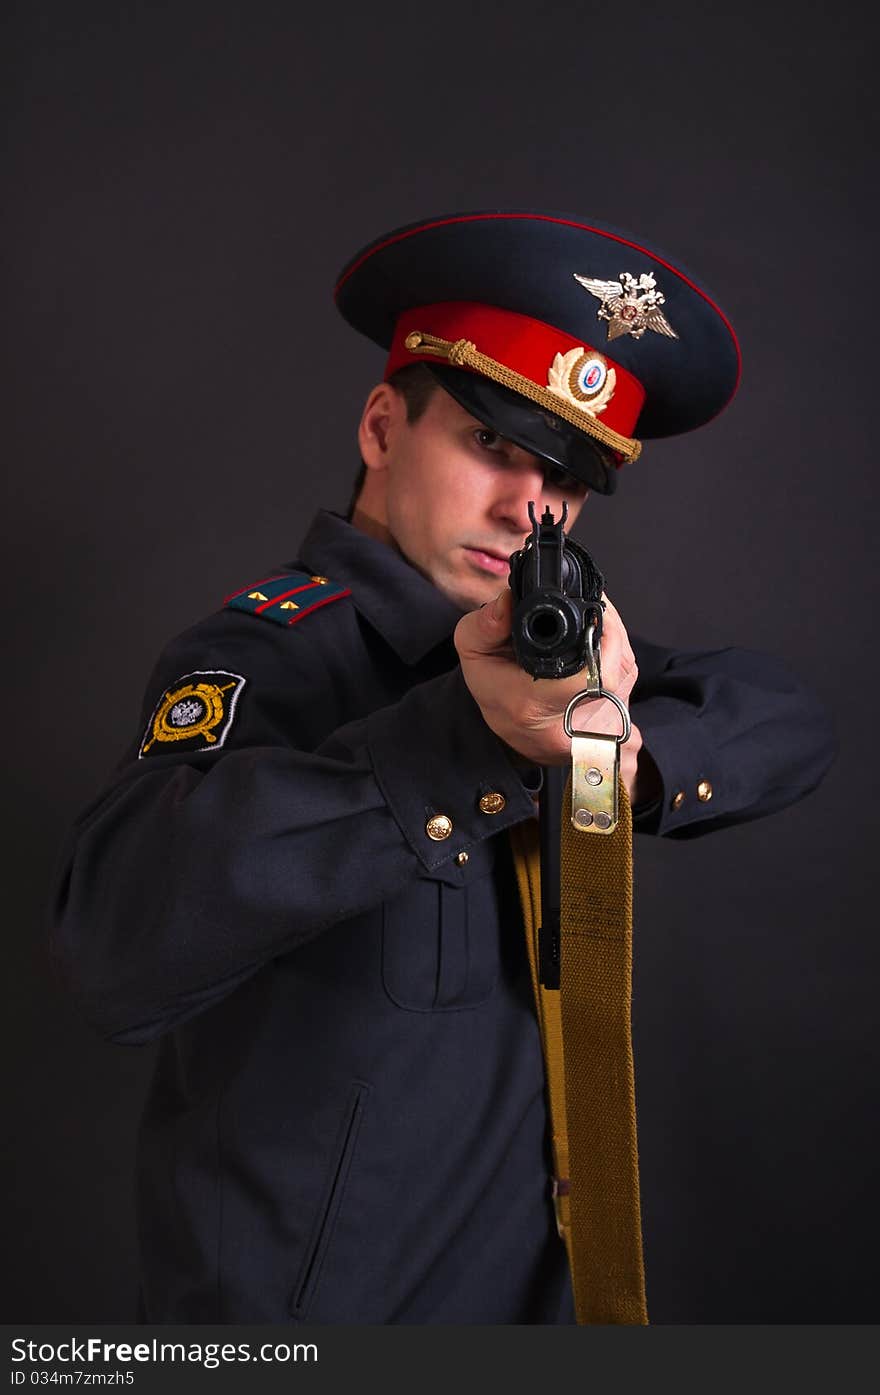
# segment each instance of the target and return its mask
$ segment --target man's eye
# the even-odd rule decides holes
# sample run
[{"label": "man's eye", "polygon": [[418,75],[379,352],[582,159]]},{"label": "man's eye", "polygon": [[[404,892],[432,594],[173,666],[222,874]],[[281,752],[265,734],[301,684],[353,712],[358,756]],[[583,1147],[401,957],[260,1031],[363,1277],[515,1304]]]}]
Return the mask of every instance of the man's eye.
[{"label": "man's eye", "polygon": [[551,488],[566,492],[571,492],[581,487],[579,481],[567,472],[559,468],[552,467],[545,470],[545,483]]},{"label": "man's eye", "polygon": [[488,428],[479,428],[474,433],[474,437],[478,444],[484,449],[495,451],[501,450],[503,446],[503,438],[496,432]]}]

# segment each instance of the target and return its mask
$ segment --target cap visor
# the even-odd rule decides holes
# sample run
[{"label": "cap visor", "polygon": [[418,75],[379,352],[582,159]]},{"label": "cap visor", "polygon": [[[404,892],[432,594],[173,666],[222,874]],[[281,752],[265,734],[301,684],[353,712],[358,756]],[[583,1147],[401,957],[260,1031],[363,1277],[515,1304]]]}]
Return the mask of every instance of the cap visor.
[{"label": "cap visor", "polygon": [[469,413],[502,436],[527,451],[562,469],[593,491],[610,496],[617,488],[617,472],[612,454],[588,436],[507,388],[466,370],[443,364],[424,364],[445,390]]}]

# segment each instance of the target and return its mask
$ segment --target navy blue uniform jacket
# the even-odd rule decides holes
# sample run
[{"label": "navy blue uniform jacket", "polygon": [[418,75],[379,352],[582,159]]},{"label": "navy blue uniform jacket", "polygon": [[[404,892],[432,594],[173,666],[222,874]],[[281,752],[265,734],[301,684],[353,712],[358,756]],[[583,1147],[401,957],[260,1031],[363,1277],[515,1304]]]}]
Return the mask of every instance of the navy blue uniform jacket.
[{"label": "navy blue uniform jacket", "polygon": [[[62,859],[52,943],[57,968],[100,1033],[119,1043],[161,1042],[140,1136],[138,1178],[143,1317],[150,1322],[552,1323],[573,1321],[565,1254],[553,1221],[542,1062],[506,829],[535,814],[531,791],[479,713],[456,664],[451,634],[460,612],[391,549],[323,512],[303,542],[298,565],[350,587],[353,593],[287,628],[226,608],[169,644],[147,690],[141,733],[104,794],[80,817]],[[647,831],[688,836],[777,810],[815,786],[832,754],[820,707],[776,660],[751,652],[675,653],[634,639],[640,673],[631,710],[664,779],[664,799],[636,820]],[[178,678],[196,672],[225,671],[245,678],[225,744],[214,752],[176,754],[173,745],[136,758],[149,715]],[[426,818],[447,813],[454,832],[442,843],[426,837]],[[501,813],[481,813],[478,799],[489,790],[505,795]],[[694,791],[705,778],[714,796],[701,804]],[[680,810],[669,807],[677,789],[687,792]]]}]

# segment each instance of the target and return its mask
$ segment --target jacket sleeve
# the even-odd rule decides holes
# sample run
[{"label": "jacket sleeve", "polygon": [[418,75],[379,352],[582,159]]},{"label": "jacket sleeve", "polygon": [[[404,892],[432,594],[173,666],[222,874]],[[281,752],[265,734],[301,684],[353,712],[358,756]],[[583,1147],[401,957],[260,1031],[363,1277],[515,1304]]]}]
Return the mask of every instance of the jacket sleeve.
[{"label": "jacket sleeve", "polygon": [[[136,743],[104,793],[78,818],[61,853],[49,941],[56,970],[89,1021],[106,1036],[131,1043],[148,1040],[219,1000],[274,957],[288,953],[331,926],[370,911],[421,876],[461,886],[480,864],[478,849],[488,838],[533,815],[533,773],[518,769],[506,747],[487,728],[457,669],[411,688],[404,696],[351,720],[351,675],[316,645],[307,664],[294,665],[273,627],[237,616],[191,632],[166,650],[147,692],[143,720],[181,674],[232,669],[247,680],[224,748],[177,756],[173,749],[139,758]],[[732,649],[710,654],[679,654],[637,642],[640,676],[632,711],[664,780],[664,798],[637,817],[639,828],[684,836],[773,811],[814,787],[829,762],[831,749],[822,712],[774,660]],[[434,842],[426,830],[431,815],[443,813],[452,824],[449,836]],[[712,800],[701,803],[695,789],[701,780],[712,782]],[[502,794],[489,813],[479,807],[482,794]],[[679,787],[687,796],[676,811],[670,801]]]},{"label": "jacket sleeve", "polygon": [[662,778],[663,795],[648,807],[634,810],[635,829],[675,837],[691,837],[769,814],[803,797],[818,785],[835,757],[837,742],[829,714],[778,658],[737,647],[705,652],[675,652],[633,637],[639,676],[631,699],[631,713]]},{"label": "jacket sleeve", "polygon": [[[458,856],[534,812],[532,797],[502,743],[487,728],[457,669],[416,686],[399,700],[321,735],[333,707],[332,686],[313,664],[283,672],[260,651],[270,626],[243,619],[256,632],[254,653],[180,641],[161,662],[148,692],[145,713],[181,674],[231,668],[248,678],[224,749],[187,755],[131,753],[108,788],[76,821],[60,858],[50,937],[53,965],[88,1020],[105,1036],[128,1042],[146,1041],[221,998],[274,956],[286,954],[328,927],[377,906],[419,875],[462,885],[480,858]],[[428,836],[425,823],[438,812],[448,815],[453,831],[438,842]],[[504,808],[488,815],[479,809],[480,796],[490,791],[503,794]]]}]

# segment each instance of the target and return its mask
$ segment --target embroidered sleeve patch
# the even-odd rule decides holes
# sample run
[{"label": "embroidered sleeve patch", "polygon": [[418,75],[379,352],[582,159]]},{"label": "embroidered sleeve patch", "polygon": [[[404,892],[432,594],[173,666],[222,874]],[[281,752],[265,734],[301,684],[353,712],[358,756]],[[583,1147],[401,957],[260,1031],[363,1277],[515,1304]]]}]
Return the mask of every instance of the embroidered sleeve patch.
[{"label": "embroidered sleeve patch", "polygon": [[232,725],[239,696],[246,683],[245,677],[224,671],[186,673],[165,691],[151,717],[138,754],[139,759],[150,754],[174,752],[181,753],[219,749],[224,743]]}]

